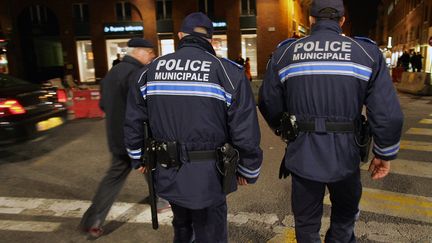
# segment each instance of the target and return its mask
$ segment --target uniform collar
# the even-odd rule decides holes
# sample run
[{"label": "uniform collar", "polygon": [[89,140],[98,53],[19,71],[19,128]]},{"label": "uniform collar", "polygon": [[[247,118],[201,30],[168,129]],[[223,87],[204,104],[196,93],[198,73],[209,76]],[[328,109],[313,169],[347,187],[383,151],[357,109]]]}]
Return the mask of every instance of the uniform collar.
[{"label": "uniform collar", "polygon": [[319,32],[334,32],[340,34],[342,33],[342,30],[337,21],[331,20],[319,20],[319,21],[315,23],[312,27],[312,33]]},{"label": "uniform collar", "polygon": [[216,55],[216,54],[210,42],[201,37],[192,35],[188,35],[188,36],[183,37],[180,41],[178,49],[180,49],[184,47],[196,47],[203,50],[208,52],[214,55]]},{"label": "uniform collar", "polygon": [[141,67],[145,65],[143,64],[139,61],[133,57],[129,55],[125,55],[122,60],[122,62],[126,62],[136,66]]}]

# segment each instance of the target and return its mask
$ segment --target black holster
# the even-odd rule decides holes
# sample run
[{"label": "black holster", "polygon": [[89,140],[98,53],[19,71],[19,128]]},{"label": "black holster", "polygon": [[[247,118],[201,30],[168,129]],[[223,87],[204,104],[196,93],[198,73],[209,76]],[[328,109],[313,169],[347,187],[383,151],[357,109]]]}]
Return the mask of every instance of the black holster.
[{"label": "black holster", "polygon": [[236,178],[236,172],[239,161],[239,154],[237,150],[230,144],[226,143],[221,147],[217,148],[217,153],[219,164],[220,171],[222,175],[222,186],[224,194],[228,194],[234,191],[237,186],[233,183],[237,183]]},{"label": "black holster", "polygon": [[370,129],[369,124],[365,116],[361,114],[361,116],[356,127],[355,137],[355,141],[359,149],[361,160],[363,162],[368,162],[369,153],[370,151],[372,138]]},{"label": "black holster", "polygon": [[297,124],[295,116],[291,115],[290,116],[287,112],[283,112],[281,120],[281,124],[279,128],[275,130],[275,135],[280,136],[285,143],[294,142],[297,137],[299,133],[298,124]]},{"label": "black holster", "polygon": [[179,157],[179,147],[177,142],[165,142],[155,141],[154,146],[155,146],[155,150],[157,163],[159,163],[162,167],[166,168],[179,167],[181,163],[180,164]]}]

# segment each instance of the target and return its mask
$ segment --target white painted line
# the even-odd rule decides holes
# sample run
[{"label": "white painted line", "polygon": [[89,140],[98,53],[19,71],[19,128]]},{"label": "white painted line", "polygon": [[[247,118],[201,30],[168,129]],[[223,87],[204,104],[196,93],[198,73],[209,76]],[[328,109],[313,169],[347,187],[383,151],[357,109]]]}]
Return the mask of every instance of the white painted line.
[{"label": "white painted line", "polygon": [[25,210],[24,208],[0,208],[0,214],[18,214]]},{"label": "white painted line", "polygon": [[419,123],[422,124],[432,124],[432,119],[422,119],[422,121],[421,119]]},{"label": "white painted line", "polygon": [[[402,160],[398,159],[396,160],[392,160],[391,163],[391,168],[390,173],[393,174],[398,174],[402,175],[415,176],[427,178],[432,178],[432,161],[430,162],[422,162],[416,161]],[[366,163],[360,167],[363,170],[368,170],[369,164],[370,163]]]},{"label": "white painted line", "polygon": [[[360,205],[361,210],[379,214],[387,215],[397,217],[430,223],[432,223],[432,198],[408,194],[400,193],[368,188],[363,187],[363,190]],[[327,194],[324,199],[324,203],[328,205],[332,205]]]},{"label": "white painted line", "polygon": [[[431,242],[432,238],[431,235],[432,229],[432,225],[426,225],[398,223],[390,223],[371,221],[366,222],[362,221],[362,215],[360,212],[360,220],[356,222],[355,229],[355,233],[357,237],[362,237],[362,241],[367,242]],[[277,235],[267,243],[278,243],[282,242],[287,243],[294,243],[295,234],[294,229],[294,219],[292,215],[286,215],[282,222],[285,227],[275,227],[274,231]],[[322,224],[320,232],[321,238],[323,242],[325,234],[330,224],[330,217],[322,217]],[[414,232],[412,233],[406,233],[408,232]]]},{"label": "white painted line", "polygon": [[401,142],[400,149],[403,150],[412,150],[417,151],[432,152],[432,143],[426,142],[416,141],[402,140]]},{"label": "white painted line", "polygon": [[[19,197],[0,197],[0,213],[11,214],[18,214],[36,216],[50,216],[57,217],[80,218],[90,205],[90,201],[75,200],[53,199],[17,198]],[[151,223],[151,213],[149,205],[144,204],[116,202],[111,209],[109,215],[107,216],[107,220],[113,220],[121,222],[138,223]],[[272,225],[278,221],[278,218],[276,214],[265,214],[241,212],[234,214],[228,214],[228,221],[233,224],[240,225],[250,222],[255,222]],[[172,212],[170,211],[158,214],[159,225],[171,225],[173,217]]]},{"label": "white painted line", "polygon": [[405,133],[408,134],[417,135],[432,136],[432,129],[422,128],[411,128]]},{"label": "white painted line", "polygon": [[16,231],[37,232],[52,232],[58,229],[61,223],[48,222],[30,221],[22,221],[4,220],[0,220],[0,230]]}]

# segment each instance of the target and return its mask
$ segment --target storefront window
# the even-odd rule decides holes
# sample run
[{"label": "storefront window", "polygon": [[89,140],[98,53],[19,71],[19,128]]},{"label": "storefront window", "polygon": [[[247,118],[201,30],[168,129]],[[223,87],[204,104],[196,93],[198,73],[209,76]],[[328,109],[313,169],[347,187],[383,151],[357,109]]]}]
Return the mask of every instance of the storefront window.
[{"label": "storefront window", "polygon": [[94,55],[93,57],[93,55],[91,41],[89,40],[83,40],[81,41],[77,41],[76,46],[77,44],[77,52],[79,68],[80,78],[81,82],[94,82],[95,80]]},{"label": "storefront window", "polygon": [[163,55],[165,55],[171,53],[173,53],[175,50],[174,43],[174,39],[161,39],[159,42],[159,48],[161,57]]},{"label": "storefront window", "polygon": [[6,43],[8,43],[4,40],[0,40],[0,73],[4,73],[7,74],[9,73],[8,66],[7,54]]},{"label": "storefront window", "polygon": [[248,56],[250,60],[251,72],[252,76],[257,76],[257,47],[256,43],[257,35],[255,34],[243,34],[242,37],[241,45],[242,51],[242,56],[245,60]]},{"label": "storefront window", "polygon": [[114,60],[117,59],[117,54],[121,54],[120,55],[121,60],[127,52],[127,43],[129,39],[114,39],[110,40],[106,40],[107,56],[108,68],[110,69]]},{"label": "storefront window", "polygon": [[213,35],[213,37],[212,44],[217,56],[227,58],[228,56],[227,37],[226,35]]}]

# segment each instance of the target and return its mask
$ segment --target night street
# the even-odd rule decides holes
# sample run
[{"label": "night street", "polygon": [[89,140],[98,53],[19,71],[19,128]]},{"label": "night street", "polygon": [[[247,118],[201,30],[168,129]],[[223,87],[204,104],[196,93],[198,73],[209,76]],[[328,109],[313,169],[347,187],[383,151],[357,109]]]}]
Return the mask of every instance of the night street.
[{"label": "night street", "polygon": [[[103,119],[83,119],[70,121],[64,126],[42,138],[0,150],[0,242],[83,242],[87,239],[76,230],[80,217],[87,208],[97,186],[110,162],[110,155],[107,149]],[[362,166],[363,195],[360,207],[361,215],[356,227],[358,242],[432,242],[432,97],[423,97],[404,94],[399,94],[405,116],[405,121],[399,157],[392,164],[391,174],[381,181],[372,181],[366,171],[367,165]],[[264,151],[264,160],[260,178],[256,184],[243,187],[228,197],[229,215],[229,242],[293,242],[294,236],[293,219],[290,203],[291,179],[281,180],[277,178],[280,161],[283,155],[284,145],[270,130],[260,116],[262,140],[261,146]],[[105,234],[97,242],[171,242],[173,235],[170,212],[159,215],[160,229],[155,232],[151,227],[149,206],[145,203],[148,192],[143,176],[133,171],[106,221]],[[328,198],[327,197],[322,229],[322,235],[328,226],[329,214]]]}]

